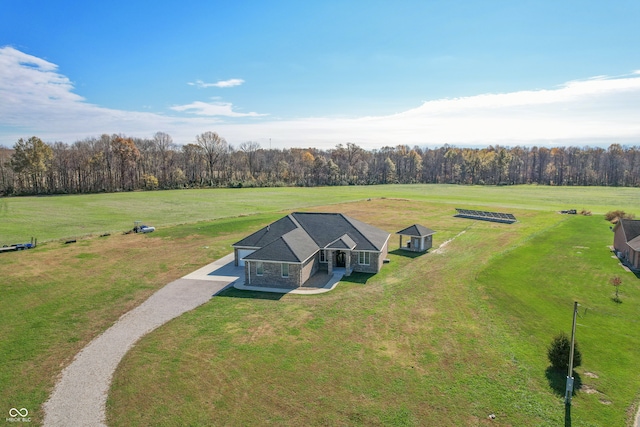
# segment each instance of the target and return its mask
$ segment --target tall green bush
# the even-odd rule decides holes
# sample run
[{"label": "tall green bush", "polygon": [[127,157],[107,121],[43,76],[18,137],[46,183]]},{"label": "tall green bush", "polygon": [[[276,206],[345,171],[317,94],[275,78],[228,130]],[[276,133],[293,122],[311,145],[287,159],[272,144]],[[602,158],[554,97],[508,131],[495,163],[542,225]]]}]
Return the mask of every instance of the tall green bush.
[{"label": "tall green bush", "polygon": [[[557,370],[567,370],[569,365],[570,349],[571,344],[568,336],[563,331],[561,333],[555,336],[548,349],[547,355],[552,367]],[[581,365],[581,354],[577,341],[574,344],[573,369]]]}]

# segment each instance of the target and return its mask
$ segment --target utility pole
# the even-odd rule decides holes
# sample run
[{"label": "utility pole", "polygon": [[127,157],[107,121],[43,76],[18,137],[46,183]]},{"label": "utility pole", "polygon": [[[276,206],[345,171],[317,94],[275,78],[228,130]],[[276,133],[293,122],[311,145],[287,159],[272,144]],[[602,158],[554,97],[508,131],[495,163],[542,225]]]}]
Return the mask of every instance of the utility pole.
[{"label": "utility pole", "polygon": [[565,405],[571,405],[571,400],[573,391],[573,387],[574,379],[572,375],[573,371],[573,366],[574,348],[576,325],[576,321],[578,310],[579,305],[577,301],[574,304],[573,322],[572,327],[571,342],[570,351],[568,372],[566,384],[565,401]]}]

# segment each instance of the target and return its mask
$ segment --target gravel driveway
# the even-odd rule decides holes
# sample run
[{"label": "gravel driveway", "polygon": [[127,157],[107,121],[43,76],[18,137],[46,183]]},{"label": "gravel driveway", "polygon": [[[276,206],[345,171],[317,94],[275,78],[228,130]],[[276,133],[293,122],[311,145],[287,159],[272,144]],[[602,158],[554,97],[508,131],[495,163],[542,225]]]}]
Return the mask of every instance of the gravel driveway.
[{"label": "gravel driveway", "polygon": [[65,427],[72,426],[105,426],[107,396],[113,374],[120,361],[132,346],[143,336],[172,319],[205,303],[215,294],[244,275],[243,270],[233,266],[233,253],[189,275],[170,283],[155,293],[138,307],[125,314],[111,327],[80,351],[69,366],[64,369],[49,400],[44,404],[44,425]]}]

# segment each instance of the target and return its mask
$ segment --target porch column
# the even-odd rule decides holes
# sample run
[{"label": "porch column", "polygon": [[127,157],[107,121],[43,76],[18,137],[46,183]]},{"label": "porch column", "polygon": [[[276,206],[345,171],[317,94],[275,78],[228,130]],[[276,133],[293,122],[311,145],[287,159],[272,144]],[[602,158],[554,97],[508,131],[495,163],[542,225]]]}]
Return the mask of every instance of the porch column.
[{"label": "porch column", "polygon": [[347,277],[349,277],[351,273],[351,251],[345,251],[346,255],[345,256],[345,266],[346,270],[345,275]]},{"label": "porch column", "polygon": [[403,236],[401,234],[400,236],[400,244],[399,248],[402,249]]},{"label": "porch column", "polygon": [[333,274],[333,255],[334,251],[330,250],[326,250],[326,258],[328,266],[328,274],[331,275]]}]

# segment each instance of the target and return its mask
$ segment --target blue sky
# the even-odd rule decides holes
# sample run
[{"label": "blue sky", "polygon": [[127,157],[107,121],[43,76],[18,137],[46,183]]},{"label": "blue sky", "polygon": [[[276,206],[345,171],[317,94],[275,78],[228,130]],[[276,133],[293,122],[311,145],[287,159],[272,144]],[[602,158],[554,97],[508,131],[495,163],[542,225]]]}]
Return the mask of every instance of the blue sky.
[{"label": "blue sky", "polygon": [[194,142],[195,135],[212,129],[235,145],[251,140],[276,147],[330,147],[351,141],[369,149],[402,144],[426,146],[453,145],[607,145],[612,142],[633,145],[640,144],[640,1],[632,1],[311,1],[126,1],[94,2],[3,0],[0,16],[0,145],[12,146],[19,137],[40,136],[43,140],[71,142],[105,133],[151,138],[156,131],[168,132],[178,144]]}]

